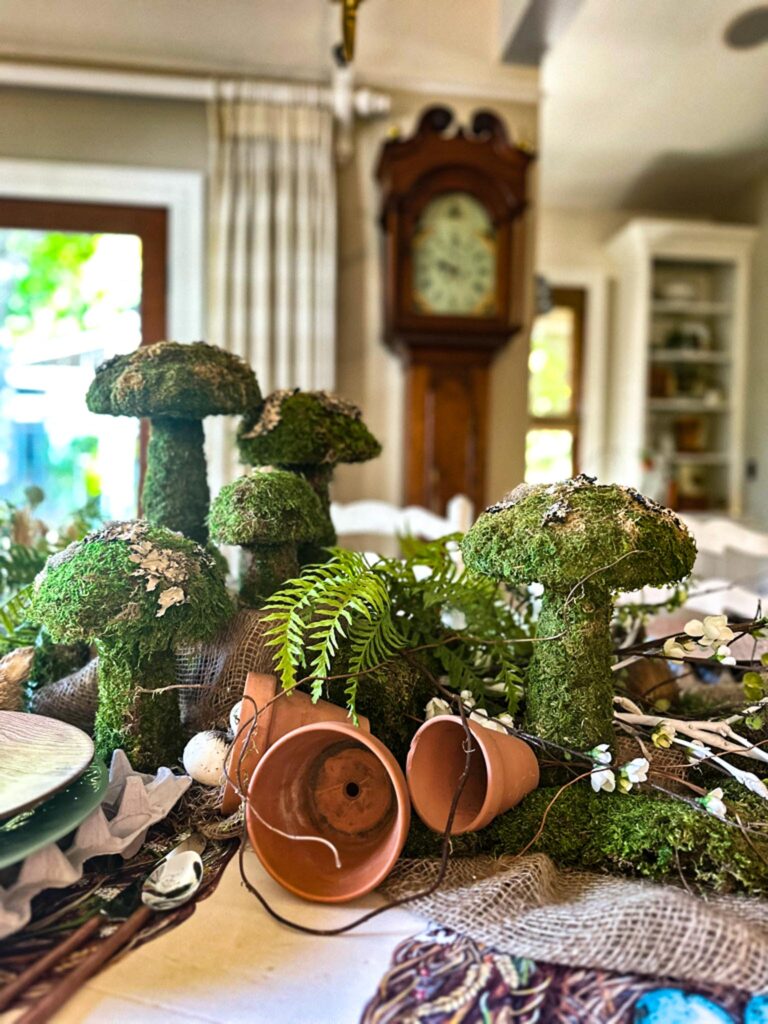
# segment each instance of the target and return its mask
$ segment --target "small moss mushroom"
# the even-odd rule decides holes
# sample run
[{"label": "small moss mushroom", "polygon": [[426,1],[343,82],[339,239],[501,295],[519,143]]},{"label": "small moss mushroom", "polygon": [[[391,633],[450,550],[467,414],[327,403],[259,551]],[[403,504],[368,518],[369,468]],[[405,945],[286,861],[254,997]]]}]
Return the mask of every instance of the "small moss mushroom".
[{"label": "small moss mushroom", "polygon": [[528,731],[569,748],[584,751],[613,738],[612,719],[613,681],[611,669],[612,650],[609,630],[614,591],[631,591],[647,585],[660,586],[686,577],[693,567],[696,545],[682,522],[669,510],[628,487],[596,484],[593,478],[583,475],[554,485],[521,485],[482,514],[464,538],[462,549],[467,568],[514,585],[538,583],[544,587],[538,630],[526,686],[526,722]]},{"label": "small moss mushroom", "polygon": [[142,495],[143,516],[150,522],[176,530],[203,544],[208,540],[205,523],[210,497],[207,480],[202,419],[210,415],[241,414],[260,405],[261,397],[255,375],[243,360],[221,349],[202,342],[187,344],[166,341],[144,346],[128,354],[116,356],[99,366],[86,396],[87,405],[92,412],[117,416],[147,417],[152,421]]},{"label": "small moss mushroom", "polygon": [[243,463],[255,466],[276,466],[303,475],[312,486],[322,502],[326,527],[316,543],[326,546],[336,544],[336,535],[330,519],[330,502],[329,487],[335,467],[341,463],[365,462],[381,454],[381,445],[363,423],[361,409],[337,396],[323,391],[302,391],[298,389],[277,390],[267,397],[258,418],[245,418],[238,432],[238,445]]},{"label": "small moss mushroom", "polygon": [[299,575],[297,544],[316,542],[324,528],[325,515],[318,495],[303,477],[287,471],[268,467],[263,467],[224,486],[212,503],[209,519],[211,534],[219,543],[240,545],[243,549],[240,579],[240,596],[246,604],[258,608],[284,582]]},{"label": "small moss mushroom", "polygon": [[36,580],[33,613],[35,620],[44,624],[55,641],[65,643],[87,642],[95,644],[99,657],[99,697],[95,728],[96,748],[104,758],[122,746],[136,768],[154,771],[159,765],[174,763],[183,747],[177,692],[145,693],[175,683],[174,645],[210,639],[233,611],[221,572],[211,554],[179,533],[141,521],[111,523],[50,558]]}]

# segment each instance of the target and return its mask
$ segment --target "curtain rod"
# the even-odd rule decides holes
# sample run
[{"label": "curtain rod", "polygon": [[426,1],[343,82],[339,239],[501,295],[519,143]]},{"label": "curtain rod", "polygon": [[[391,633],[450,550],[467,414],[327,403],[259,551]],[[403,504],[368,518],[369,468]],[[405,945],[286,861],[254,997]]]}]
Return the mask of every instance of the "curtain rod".
[{"label": "curtain rod", "polygon": [[169,99],[182,101],[205,102],[215,99],[217,81],[251,81],[267,90],[275,88],[276,101],[289,102],[290,90],[295,88],[299,94],[302,88],[317,89],[320,100],[327,103],[340,121],[347,122],[352,112],[363,119],[387,115],[391,107],[390,96],[367,88],[354,88],[352,70],[333,67],[331,84],[325,84],[304,80],[256,79],[240,74],[190,72],[172,69],[141,69],[129,66],[83,63],[79,64],[15,59],[0,56],[0,86],[84,92]]}]

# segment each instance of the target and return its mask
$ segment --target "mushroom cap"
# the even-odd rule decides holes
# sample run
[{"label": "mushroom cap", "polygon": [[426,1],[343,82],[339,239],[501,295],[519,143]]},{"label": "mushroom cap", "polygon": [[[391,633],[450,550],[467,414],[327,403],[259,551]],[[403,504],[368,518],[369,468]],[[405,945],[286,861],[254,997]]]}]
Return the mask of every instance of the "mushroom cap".
[{"label": "mushroom cap", "polygon": [[110,645],[128,644],[133,651],[148,654],[180,642],[210,639],[232,612],[232,604],[226,589],[223,572],[211,554],[179,533],[143,521],[113,522],[51,557],[36,578],[33,605],[34,619],[44,624],[56,642],[101,641]]},{"label": "mushroom cap", "polygon": [[284,389],[273,392],[266,398],[258,419],[244,419],[238,432],[238,445],[242,460],[251,465],[303,466],[361,462],[374,458],[381,453],[381,446],[363,422],[360,409],[339,397],[323,391],[301,391],[297,389]]},{"label": "mushroom cap", "polygon": [[264,467],[225,485],[211,504],[209,526],[212,536],[221,543],[242,545],[261,544],[281,544],[287,542],[312,542],[320,539],[327,527],[327,515],[316,493],[303,477],[292,472],[271,467]]},{"label": "mushroom cap", "polygon": [[131,353],[115,356],[99,366],[87,393],[86,402],[90,411],[103,414],[143,417],[166,417],[186,419],[201,419],[209,415],[243,413],[260,405],[261,395],[256,377],[250,367],[239,357],[204,342],[185,343],[162,341],[154,344],[142,346]]},{"label": "mushroom cap", "polygon": [[692,569],[696,553],[695,542],[676,514],[630,487],[598,484],[590,477],[583,475],[557,484],[521,485],[479,516],[461,544],[467,568],[514,585],[536,582],[554,590],[567,590],[587,579],[612,591],[631,591],[647,585],[660,586],[686,577]]}]

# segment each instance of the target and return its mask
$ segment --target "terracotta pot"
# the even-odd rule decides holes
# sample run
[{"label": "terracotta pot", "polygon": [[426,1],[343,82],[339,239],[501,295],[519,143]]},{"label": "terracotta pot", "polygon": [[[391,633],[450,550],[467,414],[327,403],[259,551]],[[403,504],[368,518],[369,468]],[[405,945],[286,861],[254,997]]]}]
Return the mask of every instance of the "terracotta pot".
[{"label": "terracotta pot", "polygon": [[[294,729],[313,723],[328,721],[349,722],[346,709],[322,700],[313,705],[310,695],[299,691],[294,691],[268,705],[279,689],[277,678],[272,674],[248,672],[243,697],[252,699],[243,701],[240,724],[226,763],[226,775],[231,778],[239,778],[239,789],[245,794],[252,774],[261,757],[271,745]],[[241,800],[234,786],[227,781],[224,787],[220,808],[222,814],[227,815],[237,810]],[[258,709],[265,708],[258,716],[258,724],[245,748],[250,725],[255,714],[253,701]],[[360,730],[370,732],[369,720],[360,715]]]},{"label": "terracotta pot", "polygon": [[[534,752],[526,743],[516,737],[469,722],[475,748],[471,756],[470,771],[457,806],[451,831],[453,835],[479,830],[487,825],[498,815],[519,803],[539,782],[539,766]],[[466,735],[460,716],[441,715],[427,721],[416,733],[412,741],[407,760],[407,779],[414,808],[426,826],[438,832],[445,831],[453,798],[466,761],[464,746]]]},{"label": "terracotta pot", "polygon": [[[246,807],[246,823],[251,845],[268,873],[284,887],[305,899],[324,903],[345,902],[371,891],[389,874],[403,848],[410,824],[410,804],[406,781],[394,757],[379,740],[347,723],[327,722],[300,727],[273,745],[260,761],[251,778]],[[322,838],[335,847],[341,864],[337,866],[332,848],[321,843],[289,838],[275,830],[294,836]]]}]

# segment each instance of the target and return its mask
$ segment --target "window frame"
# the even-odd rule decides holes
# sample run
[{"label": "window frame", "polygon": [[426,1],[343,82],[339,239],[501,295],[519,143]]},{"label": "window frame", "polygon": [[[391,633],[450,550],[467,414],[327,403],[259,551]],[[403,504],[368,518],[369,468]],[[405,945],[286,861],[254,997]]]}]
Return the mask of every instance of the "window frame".
[{"label": "window frame", "polygon": [[[142,240],[141,302],[140,312],[141,328],[141,347],[167,338],[168,298],[168,209],[161,207],[141,206],[7,197],[0,194],[0,227],[32,230],[135,235]],[[149,423],[142,418],[139,433],[139,460],[138,509],[140,514],[140,500],[146,468],[146,454],[149,436]]]},{"label": "window frame", "polygon": [[553,286],[550,291],[552,302],[552,308],[567,308],[573,312],[573,348],[571,370],[571,393],[570,408],[566,414],[549,416],[536,416],[528,412],[528,421],[526,431],[526,441],[529,432],[536,430],[567,430],[572,436],[571,476],[577,475],[580,470],[580,448],[582,420],[582,403],[584,388],[585,345],[587,306],[587,292],[585,288],[574,286]]}]

